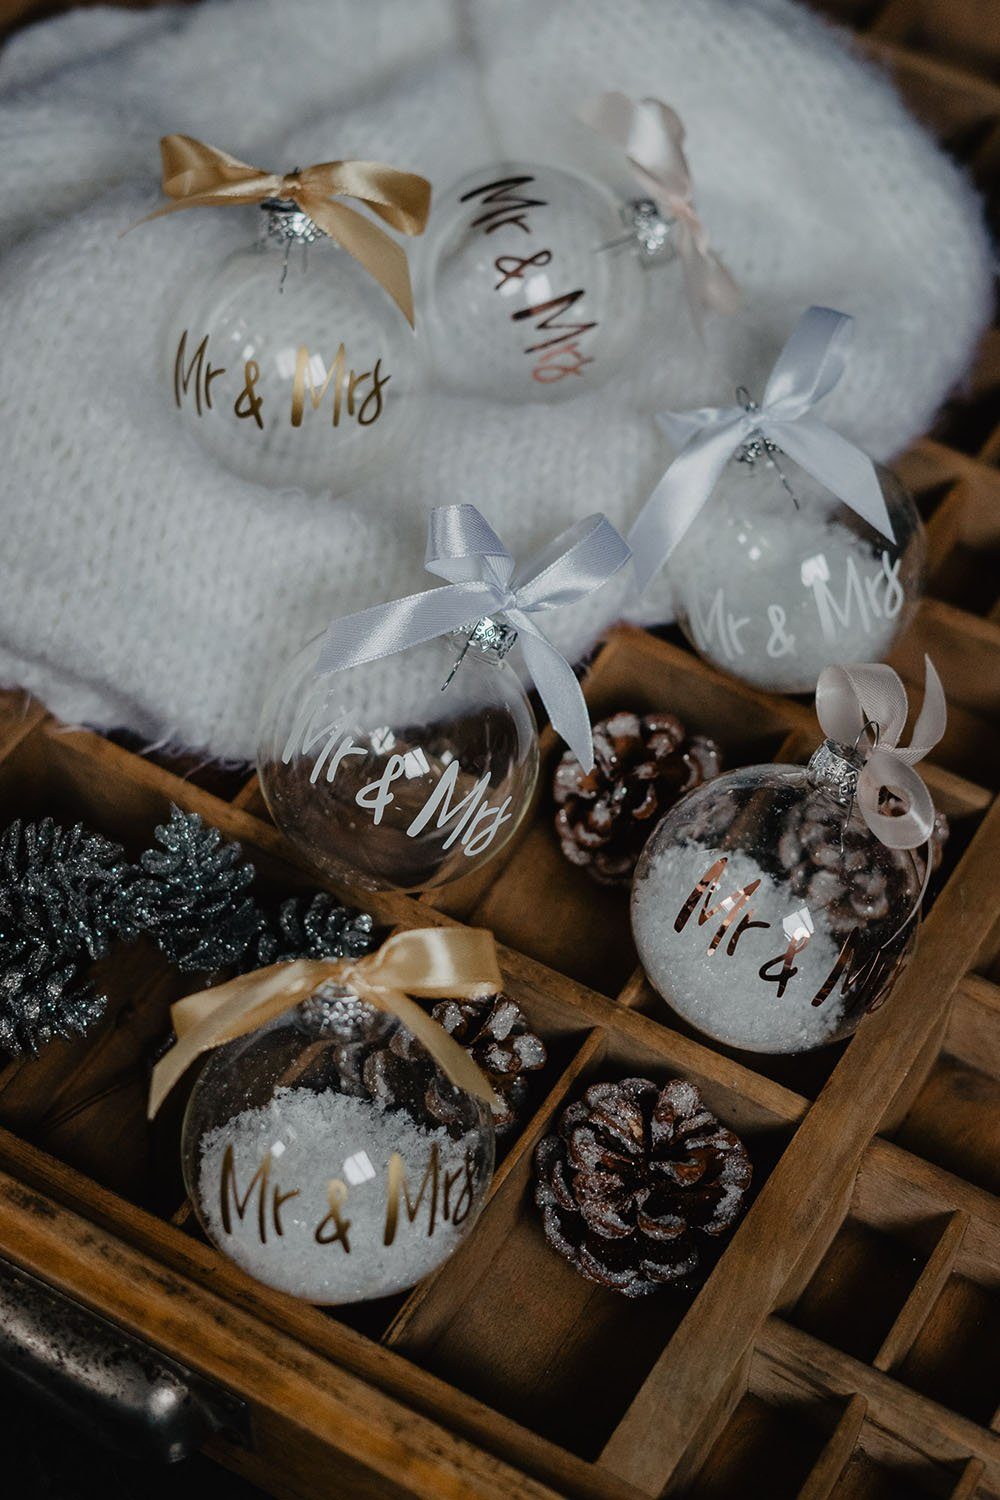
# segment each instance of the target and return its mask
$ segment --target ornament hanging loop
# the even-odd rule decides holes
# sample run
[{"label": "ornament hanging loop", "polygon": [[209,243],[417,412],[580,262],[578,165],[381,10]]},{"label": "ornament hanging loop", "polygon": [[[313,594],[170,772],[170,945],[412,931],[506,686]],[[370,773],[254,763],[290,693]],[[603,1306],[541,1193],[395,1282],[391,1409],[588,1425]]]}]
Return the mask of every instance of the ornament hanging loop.
[{"label": "ornament hanging loop", "polygon": [[496,662],[502,661],[512,648],[518,637],[518,632],[502,620],[491,616],[482,616],[466,635],[460,654],[441,688],[443,692],[450,684],[472,647],[489,660]]},{"label": "ornament hanging loop", "polygon": [[[797,510],[801,510],[801,505],[783,469],[776,456],[780,451],[776,443],[762,433],[759,429],[754,429],[736,455],[737,461],[752,467],[762,458],[767,466],[775,470],[783,487]],[[753,400],[747,387],[740,384],[736,389],[736,397],[750,418],[760,410],[759,404]]]}]

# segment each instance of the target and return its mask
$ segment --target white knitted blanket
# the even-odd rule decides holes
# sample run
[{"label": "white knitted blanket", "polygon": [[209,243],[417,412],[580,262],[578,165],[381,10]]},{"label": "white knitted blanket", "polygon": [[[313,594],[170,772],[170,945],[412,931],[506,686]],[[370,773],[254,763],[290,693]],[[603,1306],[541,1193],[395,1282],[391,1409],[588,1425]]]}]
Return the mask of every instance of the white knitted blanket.
[{"label": "white knitted blanket", "polygon": [[[4,465],[0,518],[0,682],[28,686],[65,720],[129,728],[224,757],[250,757],[262,691],[281,663],[331,616],[432,584],[421,565],[427,507],[466,499],[478,504],[520,558],[582,514],[601,508],[624,530],[668,458],[650,413],[730,398],[733,383],[759,381],[804,305],[819,301],[857,315],[852,366],[823,413],[881,458],[919,434],[964,371],[989,309],[989,253],[977,200],[961,176],[906,114],[889,84],[804,8],[782,0],[468,0],[211,0],[196,8],[80,10],[15,36],[0,58],[0,126],[4,187],[0,203],[0,380]],[[423,172],[442,190],[466,170],[509,155],[591,167],[595,146],[573,115],[581,101],[608,87],[668,99],[684,117],[699,206],[716,244],[747,294],[744,317],[710,320],[704,348],[683,319],[662,348],[652,347],[609,387],[558,405],[513,405],[431,393],[414,441],[394,466],[345,499],[262,490],[218,469],[184,431],[162,393],[164,324],[187,282],[255,233],[254,210],[191,210],[118,240],[119,231],[158,203],[158,136],[188,132],[270,169],[356,155]],[[663,586],[636,607],[621,578],[594,599],[551,619],[552,634],[572,655],[623,612],[650,622],[668,613]]]}]

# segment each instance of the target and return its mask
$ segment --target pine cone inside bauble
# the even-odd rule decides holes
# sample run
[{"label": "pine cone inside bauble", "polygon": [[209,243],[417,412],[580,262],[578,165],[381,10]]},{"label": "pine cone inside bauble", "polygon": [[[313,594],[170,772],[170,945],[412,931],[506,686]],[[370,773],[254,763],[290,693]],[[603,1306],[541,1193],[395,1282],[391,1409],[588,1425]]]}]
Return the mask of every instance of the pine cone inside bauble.
[{"label": "pine cone inside bauble", "polygon": [[[483,1072],[494,1091],[493,1123],[499,1138],[509,1132],[524,1113],[529,1091],[529,1074],[542,1068],[548,1058],[544,1043],[530,1028],[521,1010],[510,997],[502,994],[476,999],[446,999],[435,1004],[430,1015],[465,1048]],[[456,1104],[457,1092],[431,1060],[423,1047],[403,1027],[395,1030],[387,1044],[370,1052],[363,1066],[363,1080],[370,1094],[387,1106],[421,1103],[431,1118],[444,1125],[459,1123],[463,1116]]]},{"label": "pine cone inside bauble", "polygon": [[662,1087],[639,1077],[593,1085],[561,1114],[556,1133],[543,1137],[536,1150],[536,1197],[548,1243],[589,1280],[635,1299],[667,1285],[689,1286],[697,1282],[707,1241],[728,1233],[740,1215],[753,1170],[744,1142],[714,1118],[691,1083],[675,1078]]},{"label": "pine cone inside bauble", "polygon": [[[885,920],[895,911],[901,919],[913,903],[912,878],[909,851],[900,851],[895,861],[888,857],[873,867],[870,836],[866,827],[855,818],[845,825],[845,811],[824,792],[819,791],[789,806],[777,845],[778,860],[788,875],[792,891],[812,906],[826,908],[833,937],[843,939],[860,923]],[[938,813],[931,840],[932,870],[937,868],[949,830],[946,817]],[[925,850],[913,850],[919,877],[923,878]],[[884,799],[881,811],[890,813],[894,799]]]},{"label": "pine cone inside bauble", "polygon": [[706,736],[689,735],[678,717],[665,712],[640,715],[625,710],[595,724],[593,734],[595,765],[586,773],[570,750],[565,753],[555,771],[553,790],[558,810],[554,822],[564,856],[584,869],[598,884],[628,886],[642,848],[659,819],[682,795],[720,772],[722,759],[718,745]]}]

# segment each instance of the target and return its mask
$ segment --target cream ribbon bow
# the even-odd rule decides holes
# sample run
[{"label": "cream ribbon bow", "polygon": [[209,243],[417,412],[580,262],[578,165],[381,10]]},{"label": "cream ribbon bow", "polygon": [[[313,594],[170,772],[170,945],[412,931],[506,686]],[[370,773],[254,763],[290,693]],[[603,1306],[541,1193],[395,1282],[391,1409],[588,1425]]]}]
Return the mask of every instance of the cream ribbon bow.
[{"label": "cream ribbon bow", "polygon": [[696,326],[700,329],[705,309],[729,315],[739,310],[742,295],[736,282],[710,246],[708,234],[694,206],[692,179],[683,148],[685,129],[677,113],[664,102],[648,97],[636,102],[619,92],[606,92],[582,108],[579,117],[625,153],[630,170],[643,192],[657,204],[663,216],[675,222],[674,241],[683,269],[686,294]]},{"label": "cream ribbon bow", "polygon": [[392,934],[377,951],[356,959],[300,960],[272,965],[178,1000],[170,1009],[177,1041],[152,1070],[147,1116],[152,1119],[173,1087],[198,1056],[255,1030],[309,998],[322,984],[332,981],[345,986],[365,1002],[396,1017],[421,1042],[452,1083],[491,1105],[494,1097],[487,1080],[466,1051],[410,997],[427,999],[479,997],[498,993],[503,987],[493,935],[487,930],[455,927],[419,929]]},{"label": "cream ribbon bow", "polygon": [[[876,741],[868,751],[860,750],[865,762],[859,772],[856,799],[861,816],[874,835],[889,849],[914,849],[929,839],[933,830],[935,810],[928,788],[913,767],[931,751],[944,734],[947,721],[946,701],[940,679],[929,657],[925,656],[925,693],[922,707],[908,746],[899,743],[908,715],[907,691],[897,673],[887,664],[861,664],[826,667],[819,676],[816,693],[816,714],[826,736],[841,745],[860,744],[867,726],[877,727]],[[899,816],[886,815],[878,809],[883,787],[901,796],[907,807]]]},{"label": "cream ribbon bow", "polygon": [[399,232],[412,236],[422,234],[429,214],[431,187],[425,178],[375,161],[342,160],[320,163],[286,175],[270,174],[214,147],[186,135],[172,134],[161,138],[162,188],[173,201],[138,222],[144,222],[191,207],[258,204],[272,198],[292,201],[375,278],[398,305],[412,327],[414,323],[412,287],[405,251],[371,220],[338,200],[345,197],[356,198]]}]

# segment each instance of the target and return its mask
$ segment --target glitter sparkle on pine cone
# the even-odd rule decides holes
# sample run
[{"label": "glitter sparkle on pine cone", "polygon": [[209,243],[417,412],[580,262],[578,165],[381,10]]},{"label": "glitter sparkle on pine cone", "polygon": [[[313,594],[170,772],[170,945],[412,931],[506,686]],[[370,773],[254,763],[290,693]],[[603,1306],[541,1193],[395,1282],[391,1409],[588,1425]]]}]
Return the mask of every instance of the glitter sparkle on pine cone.
[{"label": "glitter sparkle on pine cone", "polygon": [[722,758],[718,744],[704,736],[688,734],[680,719],[666,711],[639,715],[625,710],[596,723],[593,729],[595,764],[592,772],[585,772],[570,750],[564,754],[554,774],[553,791],[557,809],[555,827],[564,856],[600,884],[628,887],[644,843],[661,817],[685,793],[720,773]]},{"label": "glitter sparkle on pine cone", "polygon": [[646,1079],[629,1078],[620,1082],[594,1084],[562,1113],[556,1132],[541,1139],[535,1153],[535,1197],[548,1243],[587,1279],[634,1299],[672,1284],[682,1288],[698,1283],[705,1240],[728,1234],[741,1214],[753,1171],[745,1144],[706,1109],[695,1086],[678,1078],[660,1086]]}]

